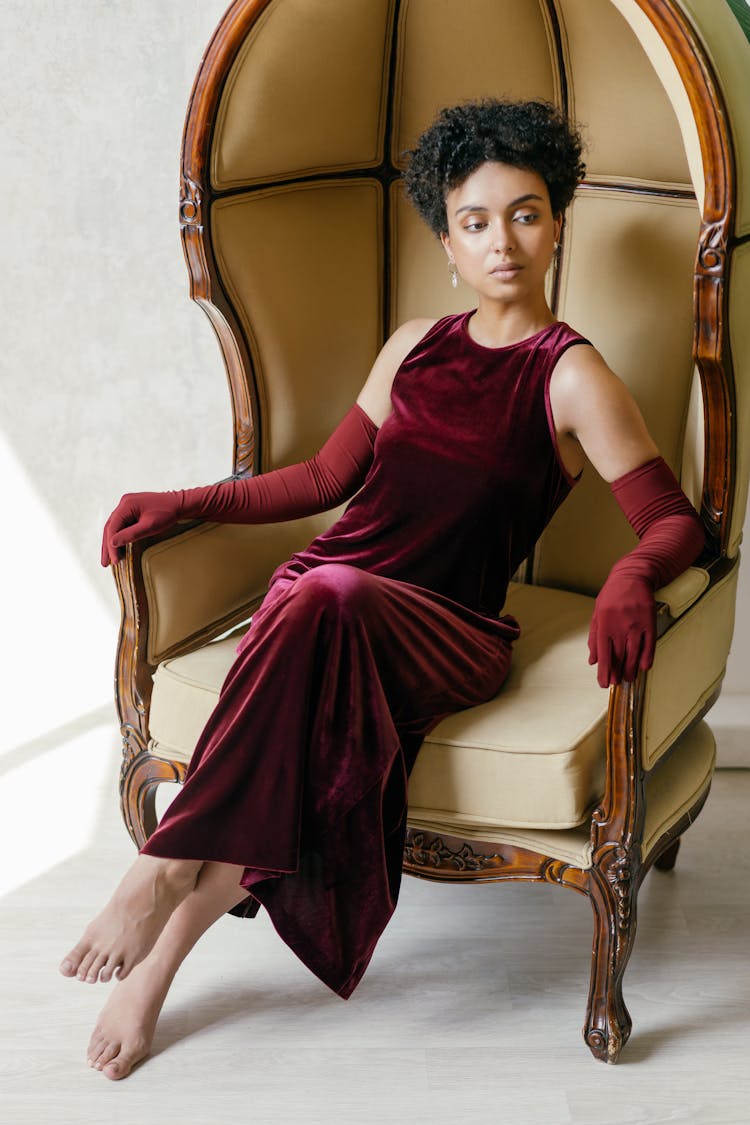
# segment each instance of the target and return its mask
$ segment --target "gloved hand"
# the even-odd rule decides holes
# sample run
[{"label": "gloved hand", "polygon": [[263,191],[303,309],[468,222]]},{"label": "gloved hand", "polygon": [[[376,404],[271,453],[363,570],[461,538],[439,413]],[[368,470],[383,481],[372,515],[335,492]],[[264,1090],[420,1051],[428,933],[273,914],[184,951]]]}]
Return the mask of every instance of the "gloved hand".
[{"label": "gloved hand", "polygon": [[653,663],[656,638],[656,614],[653,590],[649,582],[641,576],[613,572],[609,576],[596,600],[589,633],[589,664],[598,663],[597,679],[600,686],[604,687],[624,681],[633,682],[639,669],[648,669]]},{"label": "gloved hand", "polygon": [[356,402],[318,453],[310,460],[252,477],[235,478],[205,487],[174,491],[125,494],[111,514],[104,528],[101,555],[102,566],[116,563],[125,544],[167,529],[181,519],[197,518],[226,523],[262,523],[289,520],[330,509],[352,496],[363,482],[372,461],[378,428]]},{"label": "gloved hand", "polygon": [[155,534],[172,526],[181,518],[181,493],[176,491],[124,494],[104,526],[101,553],[101,562],[103,566],[114,564],[119,556],[119,549],[129,542]]},{"label": "gloved hand", "polygon": [[639,544],[613,567],[596,600],[589,633],[589,664],[598,663],[597,679],[600,686],[633,681],[639,669],[648,669],[653,663],[656,639],[655,590],[676,578],[696,559],[704,544],[703,526],[668,466],[659,456],[612,482],[611,489],[619,505],[640,538]]}]

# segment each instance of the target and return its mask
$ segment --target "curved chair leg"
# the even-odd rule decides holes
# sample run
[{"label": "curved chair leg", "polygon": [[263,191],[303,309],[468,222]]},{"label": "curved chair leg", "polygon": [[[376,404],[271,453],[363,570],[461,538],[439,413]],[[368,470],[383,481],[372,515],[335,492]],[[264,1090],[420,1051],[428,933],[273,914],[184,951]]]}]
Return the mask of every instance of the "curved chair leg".
[{"label": "curved chair leg", "polygon": [[180,782],[184,779],[185,767],[178,763],[169,762],[144,751],[128,762],[124,764],[120,787],[122,815],[132,839],[139,848],[143,846],[157,826],[155,799],[158,786],[164,782]]},{"label": "curved chair leg", "polygon": [[586,1022],[582,1033],[595,1058],[614,1064],[630,1035],[632,1021],[622,996],[622,980],[633,946],[636,927],[636,899],[635,886],[627,856],[621,853],[603,869],[593,869],[589,893],[594,913],[594,934],[590,988]]},{"label": "curved chair leg", "polygon": [[654,867],[662,871],[671,871],[674,867],[681,842],[681,838],[677,836],[657,858],[654,862]]}]

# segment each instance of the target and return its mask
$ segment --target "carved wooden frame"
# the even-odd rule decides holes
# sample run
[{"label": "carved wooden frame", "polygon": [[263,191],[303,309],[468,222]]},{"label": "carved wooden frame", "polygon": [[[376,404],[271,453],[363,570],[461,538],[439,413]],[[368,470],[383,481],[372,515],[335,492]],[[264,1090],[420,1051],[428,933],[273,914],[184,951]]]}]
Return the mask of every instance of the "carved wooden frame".
[{"label": "carved wooden frame", "polygon": [[[680,836],[698,812],[706,794],[643,856],[642,851],[646,777],[640,753],[644,674],[636,682],[611,689],[608,715],[606,785],[603,800],[591,816],[591,866],[585,869],[520,847],[468,841],[419,829],[408,829],[403,870],[423,878],[457,881],[538,881],[556,883],[588,896],[595,916],[590,987],[584,1037],[595,1057],[614,1063],[630,1033],[631,1021],[622,996],[622,980],[635,937],[637,890],[651,865],[667,869],[674,864]],[[633,0],[652,22],[668,48],[688,92],[697,125],[706,176],[706,193],[694,279],[694,356],[700,373],[706,420],[706,449],[702,510],[711,548],[705,561],[713,584],[733,565],[726,557],[734,479],[734,391],[726,312],[728,270],[733,245],[732,224],[736,180],[732,145],[723,100],[709,61],[689,23],[672,0]],[[217,108],[226,78],[245,37],[271,0],[234,0],[208,46],[191,95],[183,137],[179,215],[192,299],[204,308],[216,332],[226,366],[233,408],[235,472],[256,471],[262,434],[251,355],[238,318],[219,277],[211,246],[210,207],[215,195],[210,182],[210,149]],[[156,826],[154,795],[159,783],[184,779],[185,765],[153,755],[149,749],[148,717],[154,668],[147,662],[148,608],[140,560],[154,539],[131,545],[114,571],[122,609],[122,626],[117,654],[116,695],[123,741],[121,788],[123,816],[132,838],[140,846]],[[552,27],[560,27],[554,0],[547,0]],[[668,615],[660,612],[660,630],[670,627]],[[392,17],[398,26],[398,3]]]}]

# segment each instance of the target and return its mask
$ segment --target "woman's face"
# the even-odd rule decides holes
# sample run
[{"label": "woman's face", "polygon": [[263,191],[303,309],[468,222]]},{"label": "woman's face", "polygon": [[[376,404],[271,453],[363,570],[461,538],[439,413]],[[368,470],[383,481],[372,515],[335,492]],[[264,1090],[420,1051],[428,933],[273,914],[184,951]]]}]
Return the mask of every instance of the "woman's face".
[{"label": "woman's face", "polygon": [[479,294],[491,300],[514,302],[543,299],[545,278],[561,227],[561,216],[553,216],[546,184],[535,172],[495,162],[487,162],[475,170],[462,184],[447,193],[448,235],[440,235],[448,257],[454,261],[462,279]]}]

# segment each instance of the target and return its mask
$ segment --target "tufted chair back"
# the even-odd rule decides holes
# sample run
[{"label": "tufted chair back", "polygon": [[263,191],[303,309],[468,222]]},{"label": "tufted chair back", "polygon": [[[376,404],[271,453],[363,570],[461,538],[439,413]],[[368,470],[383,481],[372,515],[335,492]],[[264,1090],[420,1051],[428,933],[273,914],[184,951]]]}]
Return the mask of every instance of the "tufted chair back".
[{"label": "tufted chair back", "polygon": [[[264,471],[311,455],[353,401],[385,336],[406,318],[470,308],[473,295],[449,287],[442,248],[405,202],[398,180],[404,153],[441,106],[477,96],[543,97],[561,103],[585,127],[588,174],[570,210],[551,296],[556,312],[592,340],[637,397],[659,447],[699,507],[703,498],[705,435],[699,376],[718,385],[705,393],[738,406],[737,421],[748,420],[746,356],[739,350],[732,368],[728,339],[708,344],[694,332],[696,300],[721,301],[731,316],[725,326],[741,332],[719,245],[748,226],[748,186],[741,183],[736,216],[729,215],[728,151],[732,138],[711,103],[712,85],[687,53],[702,37],[701,11],[711,9],[711,40],[737,35],[736,20],[728,4],[619,0],[326,0],[240,0],[231,7],[207,54],[213,82],[197,89],[186,127],[182,219],[196,297],[207,296],[227,354],[237,419],[235,470]],[[597,591],[614,559],[632,544],[632,534],[597,478],[590,472],[542,539],[528,573],[533,581],[589,593]],[[736,465],[733,433],[714,426],[713,467],[723,479],[710,485],[704,511],[718,551],[737,551],[747,485],[747,463]],[[748,286],[745,248],[735,263],[735,287]],[[209,97],[216,103],[209,133],[202,102]],[[707,146],[721,125],[724,153]],[[708,284],[694,296],[695,263]],[[737,123],[747,131],[747,109]]]}]

